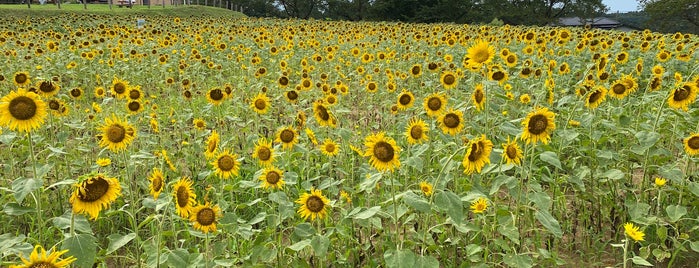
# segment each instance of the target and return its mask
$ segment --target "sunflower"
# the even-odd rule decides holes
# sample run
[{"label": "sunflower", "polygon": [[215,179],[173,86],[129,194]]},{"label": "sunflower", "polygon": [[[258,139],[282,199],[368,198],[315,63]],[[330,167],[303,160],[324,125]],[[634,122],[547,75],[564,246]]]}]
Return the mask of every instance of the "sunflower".
[{"label": "sunflower", "polygon": [[47,251],[40,245],[36,245],[33,250],[28,259],[26,259],[22,256],[20,257],[23,264],[17,265],[10,265],[10,268],[24,268],[41,267],[45,267],[60,268],[69,267],[71,263],[77,260],[74,256],[70,256],[67,258],[60,260],[59,259],[60,256],[68,252],[69,250],[58,251],[54,251],[54,248],[51,249],[50,254],[47,254]]},{"label": "sunflower", "polygon": [[613,84],[608,92],[610,96],[618,99],[622,99],[630,94],[630,90],[628,89],[627,88],[625,84],[618,80],[613,83]]},{"label": "sunflower", "polygon": [[520,103],[527,105],[525,104],[528,104],[531,100],[531,98],[529,94],[524,94],[519,96]]},{"label": "sunflower", "polygon": [[635,241],[644,241],[644,238],[645,234],[644,234],[642,230],[641,232],[638,226],[634,226],[634,224],[632,223],[625,223],[624,226],[625,235]]},{"label": "sunflower", "polygon": [[41,100],[39,96],[33,92],[29,92],[23,89],[19,89],[11,92],[0,100],[0,126],[6,126],[10,129],[22,132],[29,132],[38,128],[42,125],[47,114],[45,102]]},{"label": "sunflower", "polygon": [[668,181],[664,178],[660,177],[656,177],[654,180],[654,184],[656,187],[660,187],[664,186],[667,182]]},{"label": "sunflower", "polygon": [[250,106],[256,113],[261,114],[265,114],[269,109],[270,104],[269,103],[269,99],[266,94],[267,93],[261,92],[260,91],[253,99],[250,104]]},{"label": "sunflower", "polygon": [[212,130],[212,131],[210,135],[207,140],[206,147],[205,156],[208,160],[212,158],[216,155],[220,141],[220,137],[216,130]]},{"label": "sunflower", "polygon": [[400,162],[399,157],[400,149],[392,138],[385,136],[385,132],[380,132],[380,133],[367,136],[364,143],[367,148],[363,156],[369,156],[370,158],[369,163],[375,168],[380,171],[392,171],[400,166]]},{"label": "sunflower", "polygon": [[470,207],[471,211],[475,214],[479,214],[484,213],[488,206],[487,199],[483,198],[484,197],[479,197],[478,199],[473,202],[472,203]]},{"label": "sunflower", "polygon": [[530,112],[522,123],[523,129],[521,139],[525,141],[528,144],[532,143],[536,144],[538,141],[542,141],[546,145],[550,139],[551,132],[555,129],[555,124],[554,120],[555,114],[546,108],[535,108],[535,110]]},{"label": "sunflower", "polygon": [[523,153],[516,141],[516,139],[512,140],[508,137],[507,142],[503,144],[502,143],[503,148],[503,152],[502,156],[504,160],[505,160],[507,164],[521,165],[521,162],[523,157]]},{"label": "sunflower", "polygon": [[695,156],[695,155],[699,154],[699,133],[693,133],[693,134],[683,140],[684,148],[686,153],[691,156]]},{"label": "sunflower", "polygon": [[202,205],[200,204],[195,207],[191,208],[191,212],[189,216],[190,221],[193,223],[193,228],[202,232],[206,234],[210,232],[216,232],[216,226],[218,219],[222,218],[222,213],[220,208],[218,205],[212,206],[207,202],[206,204]]},{"label": "sunflower", "polygon": [[420,64],[415,64],[411,67],[410,72],[411,76],[416,78],[421,76],[422,72],[422,65]]},{"label": "sunflower", "polygon": [[466,57],[468,58],[467,62],[469,66],[473,66],[473,68],[480,68],[483,64],[487,64],[491,61],[495,54],[495,49],[486,41],[477,41],[476,44],[467,49],[467,53]]},{"label": "sunflower", "polygon": [[193,183],[189,178],[183,177],[174,184],[173,189],[173,197],[175,198],[176,208],[176,212],[180,217],[187,218],[191,214],[193,207],[196,203],[196,195],[194,192],[192,187]]},{"label": "sunflower", "polygon": [[113,79],[112,84],[110,87],[110,90],[114,96],[120,99],[125,98],[127,94],[129,88],[129,82],[125,80],[120,79],[115,76]]},{"label": "sunflower", "polygon": [[36,86],[38,89],[37,93],[45,98],[53,96],[57,94],[60,88],[60,86],[56,83],[55,83],[50,80],[46,80],[44,81],[40,81]]},{"label": "sunflower", "polygon": [[306,127],[304,131],[313,145],[318,145],[318,142],[316,138],[315,133],[312,129]]},{"label": "sunflower", "polygon": [[481,111],[484,109],[486,100],[486,96],[485,91],[483,85],[479,83],[475,86],[474,91],[471,96],[471,100],[473,101],[475,108],[476,106],[477,111]]},{"label": "sunflower", "polygon": [[490,156],[493,147],[493,143],[484,136],[486,135],[482,135],[482,136],[476,139],[471,140],[467,146],[466,154],[464,158],[462,163],[465,169],[463,173],[469,174],[473,174],[475,170],[475,172],[480,173],[482,169],[486,164],[490,163]]},{"label": "sunflower", "polygon": [[93,92],[93,95],[97,98],[102,98],[106,95],[106,91],[105,91],[104,87],[96,87]]},{"label": "sunflower", "polygon": [[274,150],[272,147],[272,143],[265,138],[260,138],[256,143],[254,149],[253,158],[257,158],[261,166],[271,166],[274,160]]},{"label": "sunflower", "polygon": [[101,132],[100,147],[106,147],[113,152],[118,152],[125,149],[133,140],[136,134],[134,127],[125,120],[120,119],[114,115],[111,117],[105,119],[105,123],[98,130]]},{"label": "sunflower", "polygon": [[321,146],[321,152],[325,155],[332,157],[338,155],[340,148],[338,144],[332,140],[328,138],[326,138]]},{"label": "sunflower", "polygon": [[150,193],[153,197],[153,199],[157,200],[164,187],[165,183],[165,178],[162,172],[159,168],[153,168],[153,170],[148,178],[150,182],[149,186],[150,192]]},{"label": "sunflower", "polygon": [[127,96],[129,100],[141,100],[143,97],[143,93],[140,87],[141,86],[135,86],[129,88]]},{"label": "sunflower", "polygon": [[409,108],[413,105],[414,101],[414,96],[410,91],[404,90],[398,95],[397,104],[398,108],[401,110],[405,110]]},{"label": "sunflower", "polygon": [[23,72],[16,72],[13,77],[13,82],[16,86],[20,87],[24,87],[30,84],[31,82],[31,80],[28,72],[27,72],[21,71]]},{"label": "sunflower", "polygon": [[193,123],[194,127],[198,130],[204,130],[206,127],[206,123],[203,119],[199,118],[195,118],[193,121]]},{"label": "sunflower", "polygon": [[435,118],[438,117],[445,111],[447,103],[446,95],[438,93],[433,93],[426,97],[423,103],[423,106],[428,116]]},{"label": "sunflower", "polygon": [[285,93],[286,100],[291,103],[297,103],[299,98],[299,92],[294,89],[287,91]]},{"label": "sunflower", "polygon": [[211,163],[215,169],[214,173],[220,177],[226,179],[230,178],[232,174],[232,176],[237,176],[240,168],[240,162],[237,160],[238,156],[237,154],[231,154],[228,149],[224,151],[219,153]]},{"label": "sunflower", "polygon": [[681,109],[687,112],[689,104],[691,104],[696,100],[697,94],[699,90],[696,85],[692,82],[685,82],[682,86],[675,89],[670,92],[668,99],[668,103],[670,107],[677,109]]},{"label": "sunflower", "polygon": [[107,158],[99,158],[96,160],[96,164],[101,167],[109,166],[111,163],[111,159]]},{"label": "sunflower", "polygon": [[439,124],[441,129],[442,129],[443,133],[454,136],[463,129],[464,125],[463,114],[460,110],[456,110],[451,107],[448,111],[440,115],[438,119]]},{"label": "sunflower", "polygon": [[126,103],[126,109],[129,114],[137,114],[142,111],[143,111],[144,108],[140,101],[136,100],[131,100]]},{"label": "sunflower", "polygon": [[445,89],[450,89],[455,88],[458,84],[458,80],[456,74],[450,71],[446,71],[441,74],[440,78],[440,82]]},{"label": "sunflower", "polygon": [[283,147],[283,149],[292,149],[294,145],[298,142],[298,134],[292,127],[288,126],[286,127],[280,128],[277,133],[277,138],[276,136],[275,142],[281,142]]},{"label": "sunflower", "polygon": [[319,219],[323,219],[327,214],[327,209],[330,205],[330,201],[324,196],[320,190],[311,189],[310,193],[303,193],[296,202],[296,203],[301,205],[297,212],[306,221],[310,216],[311,220]]},{"label": "sunflower", "polygon": [[208,102],[214,105],[220,105],[225,99],[225,93],[220,89],[222,88],[215,87],[213,88],[212,88],[207,92],[206,97]]},{"label": "sunflower", "polygon": [[320,126],[326,126],[335,127],[336,125],[336,120],[333,115],[323,103],[319,101],[317,101],[313,103],[314,117]]},{"label": "sunflower", "polygon": [[428,140],[427,134],[429,129],[424,121],[420,119],[416,118],[412,118],[409,122],[405,132],[405,135],[409,144],[418,144]]},{"label": "sunflower", "polygon": [[585,106],[591,109],[594,109],[598,107],[605,99],[607,94],[607,89],[602,86],[595,86],[597,87],[593,87],[594,91],[590,92],[586,99],[585,104]]},{"label": "sunflower", "polygon": [[305,126],[307,118],[306,113],[302,110],[298,110],[296,117],[294,121],[295,125],[298,130],[301,130]]},{"label": "sunflower", "polygon": [[81,181],[74,185],[75,189],[70,198],[70,202],[73,207],[73,212],[85,214],[89,215],[92,220],[96,219],[102,209],[109,208],[110,204],[114,202],[121,193],[121,187],[118,180],[115,178],[109,178],[102,174],[98,173],[99,174],[91,174],[82,178]]},{"label": "sunflower", "polygon": [[271,188],[280,189],[285,185],[285,181],[283,180],[283,176],[284,172],[281,170],[273,166],[269,166],[264,169],[259,177],[259,179],[262,183],[261,187],[267,189]]},{"label": "sunflower", "polygon": [[421,191],[424,195],[428,197],[432,195],[433,193],[433,186],[431,183],[424,181],[423,181],[419,183],[419,188],[420,186]]}]

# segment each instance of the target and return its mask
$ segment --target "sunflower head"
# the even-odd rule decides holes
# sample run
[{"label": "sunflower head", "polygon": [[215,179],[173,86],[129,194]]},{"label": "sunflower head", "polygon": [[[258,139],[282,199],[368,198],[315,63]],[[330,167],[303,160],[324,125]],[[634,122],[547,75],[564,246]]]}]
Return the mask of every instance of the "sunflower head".
[{"label": "sunflower head", "polygon": [[699,133],[693,133],[693,134],[683,140],[684,148],[686,153],[691,156],[695,156],[695,155],[699,154]]},{"label": "sunflower head", "polygon": [[554,120],[555,114],[546,108],[535,108],[535,110],[530,112],[522,123],[523,129],[521,138],[528,144],[533,143],[535,144],[540,141],[547,145],[550,138],[551,134],[555,128],[555,124]]},{"label": "sunflower head", "polygon": [[364,155],[370,157],[369,163],[379,171],[392,171],[400,166],[399,153],[400,149],[392,138],[385,136],[385,132],[380,132],[380,133],[367,136],[365,140],[365,145],[367,149]]},{"label": "sunflower head", "polygon": [[454,136],[462,130],[464,126],[463,117],[463,112],[452,108],[444,113],[440,115],[438,120],[440,127],[444,133],[450,135]]},{"label": "sunflower head", "polygon": [[465,169],[463,172],[467,174],[480,173],[482,169],[486,164],[490,163],[490,155],[492,151],[493,146],[492,142],[485,137],[485,135],[483,135],[476,139],[471,140],[467,146],[466,153],[462,163]]},{"label": "sunflower head", "polygon": [[269,99],[266,94],[267,93],[261,92],[260,92],[253,98],[250,104],[250,106],[256,113],[261,114],[265,114],[269,110],[270,102],[269,104]]},{"label": "sunflower head", "polygon": [[508,137],[507,142],[503,144],[502,143],[503,148],[503,152],[502,156],[506,163],[508,164],[521,165],[521,162],[523,157],[523,153],[516,141],[516,139],[512,140]]},{"label": "sunflower head", "polygon": [[100,144],[101,147],[105,147],[114,152],[119,152],[125,149],[132,142],[136,135],[134,127],[125,120],[121,119],[113,115],[105,119],[105,123],[98,129],[101,133]]},{"label": "sunflower head", "polygon": [[480,214],[484,213],[487,209],[488,205],[487,199],[483,198],[484,197],[479,197],[478,199],[473,202],[472,203],[470,207],[471,211],[475,214]]},{"label": "sunflower head", "polygon": [[433,186],[431,183],[424,181],[423,181],[419,183],[419,185],[420,189],[423,194],[428,197],[432,195],[433,193]]},{"label": "sunflower head", "polygon": [[320,101],[317,101],[313,103],[314,117],[320,126],[325,126],[336,127],[336,120],[330,110]]},{"label": "sunflower head", "polygon": [[204,233],[215,232],[217,229],[216,225],[218,221],[222,216],[221,210],[218,205],[212,206],[207,202],[206,204],[197,206],[192,208],[189,218],[192,223],[194,228]]},{"label": "sunflower head", "polygon": [[227,150],[219,153],[211,163],[215,170],[215,174],[222,178],[227,179],[233,176],[237,176],[240,168],[240,163],[238,160],[238,155],[232,154]]},{"label": "sunflower head", "polygon": [[270,188],[281,189],[285,183],[283,176],[284,172],[276,167],[270,166],[265,168],[259,177],[263,188],[268,189]]},{"label": "sunflower head", "polygon": [[428,116],[433,117],[437,117],[441,115],[446,109],[447,100],[445,94],[433,93],[425,98],[423,106]]},{"label": "sunflower head", "polygon": [[426,123],[422,120],[417,118],[412,118],[409,123],[406,129],[405,134],[407,140],[409,144],[416,144],[421,143],[428,140],[427,134],[429,130]]},{"label": "sunflower head", "polygon": [[205,156],[208,160],[214,157],[218,151],[218,147],[220,142],[220,137],[216,130],[212,130],[211,134],[210,135],[207,140],[206,147]]},{"label": "sunflower head", "polygon": [[191,213],[193,208],[196,203],[196,195],[194,192],[192,187],[193,183],[189,178],[183,177],[174,184],[173,189],[173,194],[174,200],[176,207],[176,213],[180,216],[184,218],[188,218]]},{"label": "sunflower head", "polygon": [[491,46],[487,41],[481,41],[477,41],[474,45],[467,49],[467,53],[466,57],[468,58],[467,63],[470,66],[474,66],[478,68],[484,64],[490,63],[495,54],[495,48]]},{"label": "sunflower head", "polygon": [[121,193],[121,186],[116,178],[109,178],[102,174],[98,173],[99,174],[89,174],[82,177],[79,182],[74,185],[75,188],[70,198],[70,203],[72,204],[74,213],[83,213],[89,215],[93,220],[97,218],[101,210],[108,208],[117,198]]},{"label": "sunflower head", "polygon": [[414,101],[414,95],[409,91],[403,90],[398,96],[397,103],[397,107],[401,110],[405,110],[409,108],[413,105]]},{"label": "sunflower head", "polygon": [[28,72],[27,72],[21,71],[23,72],[16,72],[13,77],[13,82],[16,86],[20,87],[24,87],[30,84],[31,82],[30,76]]},{"label": "sunflower head", "polygon": [[59,251],[55,251],[55,247],[51,249],[49,255],[47,252],[41,245],[36,245],[33,250],[28,259],[26,259],[22,256],[20,257],[23,264],[17,265],[10,265],[11,268],[20,268],[43,267],[49,267],[60,268],[69,267],[71,263],[77,260],[73,255],[63,259],[59,259],[62,255],[68,252],[68,250]]},{"label": "sunflower head", "polygon": [[326,217],[328,209],[330,206],[330,201],[324,196],[320,190],[311,189],[310,193],[303,193],[295,203],[302,205],[297,211],[302,218],[306,221],[310,216],[311,220],[322,219]]},{"label": "sunflower head", "polygon": [[479,83],[479,84],[476,85],[472,94],[471,99],[472,100],[474,105],[478,111],[482,111],[485,107],[486,98],[485,91],[483,85]]},{"label": "sunflower head", "polygon": [[445,89],[450,89],[455,88],[458,84],[458,79],[455,73],[454,73],[450,71],[446,71],[441,74],[440,78],[440,82]]},{"label": "sunflower head", "polygon": [[257,158],[261,166],[271,166],[274,160],[274,150],[271,141],[269,141],[265,138],[261,138],[256,142],[253,154],[253,158]]},{"label": "sunflower head", "polygon": [[7,95],[0,99],[0,126],[3,125],[12,130],[23,132],[29,132],[41,127],[47,114],[46,108],[47,106],[45,102],[41,100],[37,94],[19,88],[17,91],[12,91]]},{"label": "sunflower head", "polygon": [[323,143],[321,147],[322,154],[332,157],[338,155],[340,149],[337,143],[332,140],[328,138],[326,138]]},{"label": "sunflower head", "polygon": [[286,149],[292,149],[294,145],[298,142],[298,134],[292,127],[288,126],[286,127],[281,128],[277,131],[277,135],[275,141],[275,142],[279,142],[282,143],[283,148]]},{"label": "sunflower head", "polygon": [[162,172],[159,168],[153,168],[153,169],[148,179],[149,179],[150,183],[149,187],[151,195],[153,196],[153,199],[157,200],[164,187],[165,183],[165,178]]}]

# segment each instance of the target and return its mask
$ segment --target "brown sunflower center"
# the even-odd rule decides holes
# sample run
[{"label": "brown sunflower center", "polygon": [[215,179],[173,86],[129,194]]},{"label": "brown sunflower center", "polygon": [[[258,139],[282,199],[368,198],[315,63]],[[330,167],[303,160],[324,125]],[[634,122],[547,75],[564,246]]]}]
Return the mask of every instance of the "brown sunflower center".
[{"label": "brown sunflower center", "polygon": [[137,111],[141,108],[141,104],[137,101],[132,101],[128,103],[128,109],[133,112]]},{"label": "brown sunflower center", "polygon": [[449,113],[447,114],[446,114],[443,120],[444,125],[449,128],[454,128],[458,127],[460,123],[460,119],[459,116],[453,113]]},{"label": "brown sunflower center", "polygon": [[228,171],[232,170],[235,166],[235,159],[229,155],[223,155],[223,156],[219,158],[217,162],[218,164],[219,169],[220,169],[223,171]]},{"label": "brown sunflower center", "polygon": [[108,181],[101,177],[95,177],[88,180],[82,183],[81,188],[78,193],[78,197],[81,201],[88,202],[93,202],[98,200],[108,192],[110,186]]},{"label": "brown sunflower center", "polygon": [[265,177],[266,182],[270,184],[271,185],[275,185],[279,182],[280,178],[280,174],[275,171],[271,171],[267,173]]},{"label": "brown sunflower center", "polygon": [[528,131],[534,135],[538,135],[545,132],[548,126],[548,120],[545,115],[539,114],[538,114],[531,117],[528,123]]},{"label": "brown sunflower center", "polygon": [[52,92],[55,89],[53,85],[50,81],[42,81],[39,86],[39,90],[43,92],[48,93]]},{"label": "brown sunflower center", "polygon": [[215,101],[217,101],[222,100],[224,96],[223,93],[220,89],[214,89],[209,92],[209,94],[210,98]]},{"label": "brown sunflower center", "polygon": [[506,149],[506,154],[507,158],[512,159],[516,159],[517,157],[517,148],[513,145],[508,145]]},{"label": "brown sunflower center", "polygon": [[278,83],[283,86],[284,86],[288,85],[289,81],[287,77],[281,77],[280,79],[279,77]]},{"label": "brown sunflower center", "polygon": [[380,161],[386,163],[392,161],[394,157],[395,152],[393,146],[392,146],[388,143],[384,141],[378,141],[374,146],[373,151],[373,155]]},{"label": "brown sunflower center", "polygon": [[15,75],[14,79],[17,84],[23,84],[27,82],[28,78],[28,76],[27,75],[23,73],[18,73],[20,74]]},{"label": "brown sunflower center", "polygon": [[131,90],[129,93],[129,98],[134,100],[142,98],[141,97],[141,92],[138,90]]},{"label": "brown sunflower center", "polygon": [[691,92],[691,89],[687,86],[685,86],[676,90],[675,91],[673,95],[673,100],[676,101],[682,101],[688,98]]},{"label": "brown sunflower center", "polygon": [[261,99],[256,99],[254,103],[255,108],[259,110],[263,110],[265,109],[267,105],[265,100]]},{"label": "brown sunflower center", "polygon": [[56,100],[50,100],[48,105],[51,110],[58,110],[60,107],[60,103]]},{"label": "brown sunflower center", "polygon": [[422,138],[423,136],[423,131],[422,127],[418,126],[412,126],[410,130],[410,135],[412,139],[418,140]]},{"label": "brown sunflower center", "polygon": [[186,186],[181,186],[177,188],[176,194],[177,200],[176,199],[177,203],[178,206],[183,208],[188,206],[189,204],[189,200],[190,196],[189,191]]},{"label": "brown sunflower center", "polygon": [[12,116],[16,119],[21,120],[27,120],[32,118],[36,115],[37,111],[37,105],[35,101],[31,98],[26,96],[20,96],[11,100],[9,106],[9,111]]},{"label": "brown sunflower center", "polygon": [[294,100],[298,99],[298,93],[294,90],[292,90],[287,92],[287,98],[290,100]]},{"label": "brown sunflower center", "polygon": [[323,201],[320,197],[316,196],[310,196],[306,201],[306,206],[310,212],[314,213],[318,213],[322,211],[325,205]]},{"label": "brown sunflower center", "polygon": [[120,83],[116,83],[113,88],[114,88],[114,91],[118,94],[123,94],[126,90],[126,85],[124,83],[118,82]]},{"label": "brown sunflower center", "polygon": [[57,266],[49,262],[41,261],[39,262],[34,263],[30,266],[27,267],[31,268],[56,268]]},{"label": "brown sunflower center", "polygon": [[305,80],[302,82],[302,86],[305,88],[309,88],[311,85],[311,81],[307,80]]},{"label": "brown sunflower center", "polygon": [[330,116],[327,110],[324,106],[320,105],[318,106],[317,107],[317,113],[322,120],[325,121],[329,120],[330,118]]},{"label": "brown sunflower center", "polygon": [[427,193],[431,191],[430,187],[427,185],[422,185],[421,187],[421,191],[425,193]]},{"label": "brown sunflower center", "polygon": [[73,97],[77,97],[76,98],[81,96],[82,95],[82,91],[78,88],[74,88],[70,91],[70,95]]},{"label": "brown sunflower center", "polygon": [[111,142],[114,143],[118,143],[123,141],[126,137],[126,129],[122,126],[118,124],[114,124],[109,126],[106,132],[107,139]]},{"label": "brown sunflower center", "polygon": [[207,151],[210,152],[214,152],[216,149],[217,145],[218,145],[216,140],[212,140],[208,142],[207,147]]},{"label": "brown sunflower center", "polygon": [[590,103],[594,103],[598,101],[603,95],[602,94],[603,92],[598,90],[590,94],[588,102]]},{"label": "brown sunflower center", "polygon": [[689,147],[694,150],[695,150],[699,149],[699,137],[697,136],[693,136],[687,141],[688,147]]},{"label": "brown sunflower center", "polygon": [[205,127],[205,123],[203,121],[200,121],[196,122],[196,127],[199,128],[203,128]]},{"label": "brown sunflower center", "polygon": [[336,148],[335,145],[336,144],[330,143],[326,143],[325,146],[325,151],[330,153],[334,152]]},{"label": "brown sunflower center", "polygon": [[412,101],[412,97],[408,94],[402,94],[399,99],[399,103],[402,105],[407,105],[411,103]]},{"label": "brown sunflower center", "polygon": [[271,157],[271,150],[267,147],[262,147],[258,149],[257,154],[258,158],[262,161],[266,161],[270,159]]},{"label": "brown sunflower center", "polygon": [[624,94],[626,90],[626,86],[620,83],[617,83],[613,85],[612,89],[614,93],[619,95]]},{"label": "brown sunflower center", "polygon": [[295,136],[294,132],[293,131],[288,129],[283,129],[285,130],[282,130],[279,136],[281,141],[284,143],[289,143],[293,141]]},{"label": "brown sunflower center", "polygon": [[474,93],[474,98],[477,104],[478,103],[482,103],[484,99],[484,94],[482,90],[476,90],[475,95]]},{"label": "brown sunflower center", "polygon": [[411,70],[411,73],[414,75],[419,75],[421,73],[421,69],[420,66],[413,66]]},{"label": "brown sunflower center", "polygon": [[160,176],[156,176],[152,181],[152,186],[154,191],[156,192],[160,192],[161,188],[162,190],[163,182],[163,178]]},{"label": "brown sunflower center", "polygon": [[215,221],[215,213],[213,209],[207,207],[200,210],[199,211],[196,216],[196,219],[199,224],[204,226],[208,226],[214,223]]},{"label": "brown sunflower center", "polygon": [[482,151],[478,143],[474,142],[471,146],[471,150],[468,156],[468,160],[472,162],[473,162],[479,159],[482,153]]},{"label": "brown sunflower center", "polygon": [[371,82],[368,86],[368,88],[371,92],[372,91],[376,90],[376,84],[372,83]]},{"label": "brown sunflower center", "polygon": [[442,106],[442,102],[439,98],[435,97],[431,98],[430,98],[427,103],[428,108],[432,111],[436,111],[440,110]]},{"label": "brown sunflower center", "polygon": [[493,80],[499,81],[503,80],[505,76],[503,72],[501,71],[497,71],[493,73],[491,77],[492,77]]},{"label": "brown sunflower center", "polygon": [[450,74],[446,74],[443,79],[444,84],[447,85],[453,85],[456,81],[456,79],[454,75]]}]

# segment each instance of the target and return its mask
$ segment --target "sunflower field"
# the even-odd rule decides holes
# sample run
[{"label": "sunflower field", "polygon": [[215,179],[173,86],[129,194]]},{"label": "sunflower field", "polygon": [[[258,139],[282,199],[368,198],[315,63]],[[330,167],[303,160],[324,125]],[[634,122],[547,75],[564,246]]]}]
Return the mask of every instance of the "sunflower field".
[{"label": "sunflower field", "polygon": [[631,266],[695,267],[699,257],[699,104],[695,104],[699,88],[699,37],[685,33],[664,34],[647,31],[624,32],[577,28],[266,19],[209,17],[147,16],[139,26],[131,15],[60,14],[42,17],[0,17],[0,266],[20,267],[570,267]]}]

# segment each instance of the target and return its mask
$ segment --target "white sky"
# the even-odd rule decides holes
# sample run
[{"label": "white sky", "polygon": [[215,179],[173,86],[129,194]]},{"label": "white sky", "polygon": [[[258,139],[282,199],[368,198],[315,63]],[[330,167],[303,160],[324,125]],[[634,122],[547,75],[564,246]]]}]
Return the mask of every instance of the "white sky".
[{"label": "white sky", "polygon": [[635,0],[605,0],[601,1],[609,8],[609,13],[636,11],[637,11],[638,2]]}]

